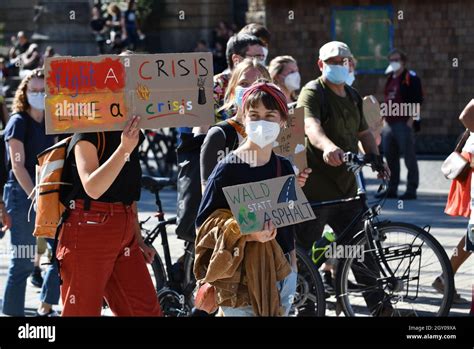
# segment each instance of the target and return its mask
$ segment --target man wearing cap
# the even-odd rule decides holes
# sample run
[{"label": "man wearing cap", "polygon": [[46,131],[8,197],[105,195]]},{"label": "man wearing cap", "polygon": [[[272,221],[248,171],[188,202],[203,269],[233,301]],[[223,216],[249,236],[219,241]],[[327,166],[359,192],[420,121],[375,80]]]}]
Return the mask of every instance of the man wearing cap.
[{"label": "man wearing cap", "polygon": [[[343,42],[333,41],[321,46],[319,53],[318,66],[322,73],[321,77],[308,83],[302,90],[298,98],[297,107],[305,107],[305,122],[306,144],[308,165],[312,171],[303,190],[309,201],[327,201],[355,197],[357,193],[357,187],[354,174],[348,171],[343,162],[343,154],[348,151],[358,153],[358,142],[360,141],[366,154],[379,154],[374,138],[368,127],[362,111],[362,99],[356,90],[346,84],[349,76],[349,64],[352,58],[352,54],[348,46]],[[315,209],[316,220],[306,224],[301,224],[297,230],[297,242],[306,249],[310,250],[313,243],[321,237],[325,225],[329,224],[338,237],[361,210],[361,203],[353,200],[345,203],[323,207]],[[376,294],[372,301],[368,300],[374,313],[380,314],[383,309],[375,309],[375,305],[380,298]],[[362,229],[362,222],[354,230],[353,234]]]}]

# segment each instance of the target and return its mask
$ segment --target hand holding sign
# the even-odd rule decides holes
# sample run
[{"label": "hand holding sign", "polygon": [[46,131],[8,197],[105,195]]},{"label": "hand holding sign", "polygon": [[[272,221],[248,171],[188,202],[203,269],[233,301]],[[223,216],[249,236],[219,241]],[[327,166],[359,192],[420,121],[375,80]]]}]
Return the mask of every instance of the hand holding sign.
[{"label": "hand holding sign", "polygon": [[140,120],[140,116],[133,116],[133,118],[128,121],[126,126],[122,133],[121,138],[121,142],[120,146],[126,154],[131,154],[137,145],[139,140],[139,134],[140,130],[138,126]]},{"label": "hand holding sign", "polygon": [[277,232],[276,228],[271,221],[268,221],[264,223],[264,230],[253,233],[247,235],[247,241],[253,241],[263,243],[273,240],[276,236]]}]

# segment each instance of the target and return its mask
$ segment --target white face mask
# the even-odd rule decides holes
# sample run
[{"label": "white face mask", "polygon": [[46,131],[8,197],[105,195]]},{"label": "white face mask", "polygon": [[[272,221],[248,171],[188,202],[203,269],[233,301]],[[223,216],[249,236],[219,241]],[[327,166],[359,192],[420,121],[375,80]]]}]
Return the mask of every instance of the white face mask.
[{"label": "white face mask", "polygon": [[393,73],[394,72],[398,71],[401,67],[401,66],[400,62],[397,62],[393,61],[395,62],[390,62],[389,66],[386,69],[385,74]]},{"label": "white face mask", "polygon": [[355,76],[354,72],[350,72],[346,81],[346,84],[350,86],[352,86],[352,85],[355,80]]},{"label": "white face mask", "polygon": [[38,93],[32,92],[27,92],[27,98],[28,102],[31,106],[32,107],[39,110],[44,110],[45,108],[45,100],[44,102],[45,97],[45,93],[43,92]]},{"label": "white face mask", "polygon": [[280,132],[280,127],[279,123],[262,120],[256,121],[249,121],[245,128],[249,140],[257,145],[261,148],[273,143],[277,138]]},{"label": "white face mask", "polygon": [[264,65],[265,65],[268,57],[268,52],[269,52],[267,47],[264,46],[263,49],[264,57],[263,61],[260,62]]},{"label": "white face mask", "polygon": [[295,72],[288,74],[285,78],[284,82],[287,89],[292,92],[293,91],[298,90],[300,89],[301,77],[299,73],[300,72]]}]

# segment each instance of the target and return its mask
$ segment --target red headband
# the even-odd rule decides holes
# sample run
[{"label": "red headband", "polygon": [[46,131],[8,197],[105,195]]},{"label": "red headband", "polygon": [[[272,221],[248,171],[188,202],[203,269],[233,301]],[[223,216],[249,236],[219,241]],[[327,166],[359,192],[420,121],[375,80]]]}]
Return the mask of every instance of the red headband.
[{"label": "red headband", "polygon": [[258,91],[263,91],[271,95],[275,99],[282,110],[288,115],[287,101],[285,96],[278,86],[272,83],[262,82],[261,83],[257,83],[250,86],[245,92],[242,98],[242,106],[244,106],[247,98]]}]

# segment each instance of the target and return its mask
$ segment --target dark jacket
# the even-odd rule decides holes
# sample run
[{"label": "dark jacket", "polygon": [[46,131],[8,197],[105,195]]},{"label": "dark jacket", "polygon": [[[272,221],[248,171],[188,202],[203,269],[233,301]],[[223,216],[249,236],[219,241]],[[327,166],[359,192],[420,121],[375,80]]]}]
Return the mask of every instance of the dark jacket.
[{"label": "dark jacket", "polygon": [[[421,83],[421,79],[417,76],[415,72],[405,69],[402,74],[402,77],[400,85],[400,92],[402,99],[402,103],[418,103],[422,104],[424,99],[422,87]],[[393,77],[391,73],[387,79],[385,86],[385,96],[387,96],[387,88]]]}]

